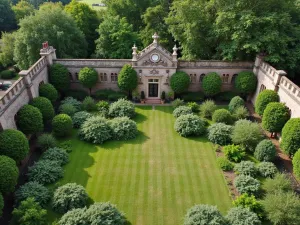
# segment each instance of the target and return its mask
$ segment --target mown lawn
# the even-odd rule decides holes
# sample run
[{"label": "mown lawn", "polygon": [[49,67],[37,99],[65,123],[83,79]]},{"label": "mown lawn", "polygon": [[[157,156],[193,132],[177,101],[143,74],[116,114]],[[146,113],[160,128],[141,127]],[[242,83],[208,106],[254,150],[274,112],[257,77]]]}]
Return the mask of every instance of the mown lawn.
[{"label": "mown lawn", "polygon": [[171,107],[156,106],[154,111],[151,107],[136,107],[137,116],[135,120],[138,124],[140,135],[134,140],[126,142],[109,141],[101,146],[97,146],[78,140],[75,134],[72,140],[73,151],[70,155],[70,162],[65,168],[64,178],[59,185],[71,182],[75,182],[84,186],[92,200],[101,202],[108,201],[117,205],[118,209],[124,212],[132,225],[183,225],[183,218],[187,210],[194,205],[202,203],[217,205],[223,214],[231,207],[231,198],[221,170],[217,166],[215,153],[212,148],[212,144],[204,138],[181,138],[174,130],[174,120]]}]

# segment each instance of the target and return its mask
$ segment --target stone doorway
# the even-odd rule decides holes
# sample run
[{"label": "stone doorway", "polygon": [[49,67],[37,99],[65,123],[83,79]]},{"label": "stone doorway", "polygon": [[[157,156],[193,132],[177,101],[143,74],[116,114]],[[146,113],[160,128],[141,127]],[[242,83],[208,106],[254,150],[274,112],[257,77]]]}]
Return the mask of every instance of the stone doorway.
[{"label": "stone doorway", "polygon": [[148,82],[148,98],[158,98],[159,96],[159,79],[149,79]]}]

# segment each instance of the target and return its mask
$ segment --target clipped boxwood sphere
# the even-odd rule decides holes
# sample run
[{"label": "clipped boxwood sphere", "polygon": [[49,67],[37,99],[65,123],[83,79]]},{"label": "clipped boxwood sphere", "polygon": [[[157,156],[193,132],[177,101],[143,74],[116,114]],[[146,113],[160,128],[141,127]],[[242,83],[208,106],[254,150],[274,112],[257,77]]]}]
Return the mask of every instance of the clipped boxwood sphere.
[{"label": "clipped boxwood sphere", "polygon": [[257,83],[257,78],[254,74],[253,72],[248,71],[244,71],[239,73],[235,80],[235,88],[241,93],[245,94],[249,94],[253,93],[256,89]]},{"label": "clipped boxwood sphere", "polygon": [[197,116],[195,115],[190,114],[188,115],[183,115],[179,117],[176,119],[174,127],[177,132],[182,136],[184,137],[193,136],[199,136],[205,133],[206,130],[204,122]]},{"label": "clipped boxwood sphere", "polygon": [[49,78],[50,82],[58,91],[62,92],[66,92],[70,87],[70,81],[69,72],[67,68],[64,65],[60,64],[52,64],[50,68]]},{"label": "clipped boxwood sphere", "polygon": [[175,109],[173,112],[173,116],[176,118],[181,117],[179,116],[184,115],[193,114],[192,109],[190,107],[186,106],[180,106],[176,108]]},{"label": "clipped boxwood sphere", "polygon": [[256,146],[254,154],[255,158],[259,160],[260,161],[264,161],[269,162],[267,161],[272,161],[275,159],[276,153],[276,148],[274,144],[273,144],[271,140],[263,140]]},{"label": "clipped boxwood sphere", "polygon": [[37,97],[32,100],[30,104],[35,107],[39,109],[42,114],[44,122],[45,121],[52,120],[55,114],[53,106],[50,100],[44,97]]},{"label": "clipped boxwood sphere", "polygon": [[71,131],[72,131],[73,125],[71,117],[65,114],[59,114],[53,118],[52,123],[53,134],[58,137],[64,137],[70,135]]},{"label": "clipped boxwood sphere", "polygon": [[262,90],[264,91],[260,92],[255,101],[255,112],[262,116],[267,105],[272,102],[279,102],[279,97],[278,93],[272,90]]},{"label": "clipped boxwood sphere", "polygon": [[187,73],[186,73],[182,71],[179,71],[175,73],[171,76],[170,83],[170,85],[172,89],[175,93],[181,93],[187,90],[189,86],[190,82],[190,78]]},{"label": "clipped boxwood sphere", "polygon": [[89,113],[85,111],[82,111],[75,113],[72,118],[73,124],[75,128],[80,128],[83,123],[89,118],[92,117],[92,114]]},{"label": "clipped boxwood sphere", "polygon": [[18,162],[25,158],[29,151],[29,144],[27,139],[25,135],[20,131],[12,129],[8,129],[1,132],[0,133],[0,155],[5,155],[13,159],[17,162]]},{"label": "clipped boxwood sphere", "polygon": [[79,185],[75,183],[68,183],[56,189],[54,193],[52,204],[53,209],[57,212],[61,213],[65,213],[70,210],[78,208],[82,208],[87,205],[88,195],[83,186]]},{"label": "clipped boxwood sphere", "polygon": [[136,137],[138,133],[137,125],[135,121],[131,120],[127,117],[118,117],[111,120],[109,122],[109,126],[111,127],[113,139],[116,140],[127,140],[132,139]]},{"label": "clipped boxwood sphere", "polygon": [[231,138],[232,126],[224,124],[225,123],[216,123],[208,127],[208,138],[212,143],[222,145],[226,145],[231,143]]},{"label": "clipped boxwood sphere", "polygon": [[232,123],[232,116],[230,112],[228,110],[224,109],[219,109],[215,111],[212,116],[212,120],[217,123],[221,123],[230,124]]},{"label": "clipped boxwood sphere", "polygon": [[3,194],[7,194],[14,191],[16,185],[18,180],[19,172],[19,171],[16,165],[16,162],[12,159],[7,156],[0,155],[0,192]]},{"label": "clipped boxwood sphere", "polygon": [[232,98],[228,106],[230,112],[232,112],[232,113],[238,108],[245,105],[245,101],[239,96],[236,96]]},{"label": "clipped boxwood sphere", "polygon": [[126,117],[133,118],[135,115],[135,107],[133,103],[125,99],[119,99],[119,100],[113,103],[109,106],[109,116],[114,117]]},{"label": "clipped boxwood sphere", "polygon": [[27,135],[32,134],[34,134],[42,131],[44,127],[43,122],[43,118],[42,114],[39,109],[33,106],[29,105],[25,105],[18,111],[17,116],[17,123],[18,129]]},{"label": "clipped boxwood sphere", "polygon": [[291,157],[300,147],[300,118],[292,118],[286,123],[282,130],[281,137],[281,141],[280,146],[286,154],[290,155]]},{"label": "clipped boxwood sphere", "polygon": [[293,169],[294,173],[296,176],[297,177],[300,179],[300,148],[295,154],[293,158],[293,162],[292,160],[293,165]]},{"label": "clipped boxwood sphere", "polygon": [[283,103],[275,102],[270,102],[265,109],[263,114],[262,125],[264,129],[270,132],[280,132],[287,121],[289,120],[290,116],[289,110]]},{"label": "clipped boxwood sphere", "polygon": [[222,82],[221,78],[219,74],[214,72],[210,72],[212,73],[209,73],[205,76],[204,77],[202,83],[202,87],[205,95],[208,96],[213,96],[217,94],[221,91],[222,83]]},{"label": "clipped boxwood sphere", "polygon": [[51,84],[41,84],[39,87],[39,96],[44,97],[48,99],[53,103],[58,99],[58,93],[54,86]]},{"label": "clipped boxwood sphere", "polygon": [[41,159],[44,160],[48,160],[57,161],[60,165],[64,165],[68,163],[69,161],[69,155],[66,151],[66,150],[61,148],[55,147],[54,148],[50,148],[42,154]]}]

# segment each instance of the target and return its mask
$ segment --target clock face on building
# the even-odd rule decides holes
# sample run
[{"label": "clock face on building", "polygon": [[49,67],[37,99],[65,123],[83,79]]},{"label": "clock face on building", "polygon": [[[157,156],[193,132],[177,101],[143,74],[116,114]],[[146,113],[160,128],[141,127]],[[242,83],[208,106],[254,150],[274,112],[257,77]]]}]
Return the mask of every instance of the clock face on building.
[{"label": "clock face on building", "polygon": [[152,54],[151,57],[151,61],[154,62],[158,62],[160,58],[158,54],[154,53],[156,54]]}]

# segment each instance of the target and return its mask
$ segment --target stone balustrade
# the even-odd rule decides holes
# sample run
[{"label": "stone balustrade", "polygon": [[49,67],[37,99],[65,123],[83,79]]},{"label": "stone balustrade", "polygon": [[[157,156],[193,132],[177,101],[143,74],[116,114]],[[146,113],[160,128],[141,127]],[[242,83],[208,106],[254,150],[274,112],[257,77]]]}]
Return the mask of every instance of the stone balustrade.
[{"label": "stone balustrade", "polygon": [[46,65],[47,67],[47,61],[45,56],[42,56],[34,65],[29,68],[29,70],[27,70],[27,74],[31,80],[35,78],[33,77],[40,72]]},{"label": "stone balustrade", "polygon": [[53,60],[54,63],[58,63],[63,65],[67,67],[80,68],[84,67],[103,68],[121,68],[126,64],[130,64],[133,62],[129,59],[112,59],[114,60],[108,59],[57,59]]},{"label": "stone balustrade", "polygon": [[[290,80],[287,77],[283,76],[280,81],[279,87],[282,89],[283,89],[291,96],[297,100],[300,105],[300,87],[299,87]],[[299,105],[299,109],[300,111],[300,107]]]},{"label": "stone balustrade", "polygon": [[237,62],[225,61],[209,60],[189,61],[179,60],[178,63],[178,67],[181,68],[244,68],[242,69],[249,68],[249,70],[252,70],[253,69],[254,63],[252,62]]}]

